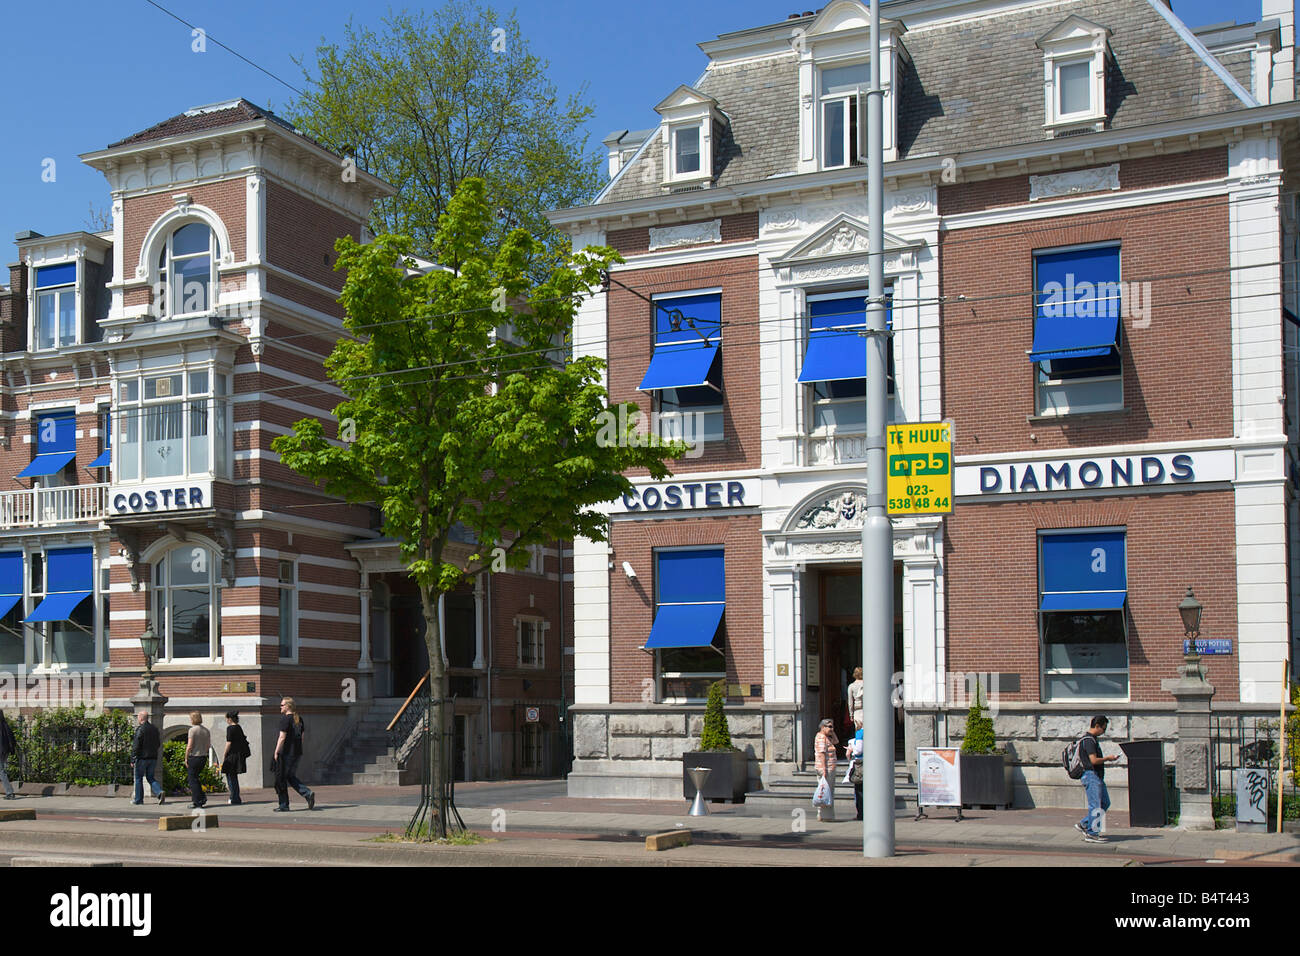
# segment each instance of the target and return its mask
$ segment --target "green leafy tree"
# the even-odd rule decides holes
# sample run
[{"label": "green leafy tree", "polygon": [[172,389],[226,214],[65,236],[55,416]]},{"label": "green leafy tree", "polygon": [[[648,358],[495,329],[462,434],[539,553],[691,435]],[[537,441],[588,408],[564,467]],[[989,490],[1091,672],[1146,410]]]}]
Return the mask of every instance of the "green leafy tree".
[{"label": "green leafy tree", "polygon": [[469,176],[486,182],[486,200],[494,215],[489,231],[495,247],[516,227],[525,228],[554,246],[560,239],[544,215],[547,210],[578,205],[593,195],[600,184],[600,153],[588,149],[584,125],[593,112],[583,89],[563,102],[547,75],[548,64],[531,54],[514,14],[502,16],[473,0],[452,1],[432,15],[424,12],[388,14],[376,29],[349,23],[344,44],[320,44],[313,69],[300,62],[306,81],[305,95],[286,108],[294,123],[304,132],[398,188],[398,194],[376,203],[373,232],[411,236],[416,253],[425,255],[432,246],[438,222],[459,185]]},{"label": "green leafy tree", "polygon": [[[396,540],[421,596],[432,689],[445,695],[445,669],[437,611],[439,598],[481,571],[524,566],[527,546],[577,536],[605,540],[608,520],[598,509],[631,487],[623,471],[644,467],[655,480],[668,475],[665,462],[687,450],[683,444],[651,442],[637,435],[635,407],[610,409],[600,378],[604,363],[592,356],[568,360],[568,338],[579,299],[596,287],[617,254],[605,248],[557,254],[520,228],[495,249],[488,242],[494,219],[483,180],[468,179],[448,206],[432,245],[441,268],[418,274],[409,268],[410,240],[386,235],[363,247],[347,237],[338,241],[339,267],[348,271],[342,297],[347,333],[327,360],[326,371],[348,397],[335,410],[343,443],[330,441],[320,420],[306,418],[272,444],[286,465],[352,503],[374,502],[383,510],[383,533]],[[476,543],[473,554],[453,561],[449,545],[464,529]],[[441,707],[433,707],[430,721],[436,755],[443,744]],[[435,794],[442,793],[443,760],[436,756],[429,771]],[[445,813],[438,813],[433,832],[446,836]],[[544,269],[546,282],[531,278]]]},{"label": "green leafy tree", "polygon": [[724,709],[725,701],[725,681],[719,680],[710,685],[700,743],[700,751],[725,751],[733,749],[727,720]]},{"label": "green leafy tree", "polygon": [[984,715],[979,685],[977,682],[975,697],[969,710],[966,723],[966,731],[960,752],[974,754],[988,754],[994,751],[996,740],[994,733],[994,723],[992,718]]}]

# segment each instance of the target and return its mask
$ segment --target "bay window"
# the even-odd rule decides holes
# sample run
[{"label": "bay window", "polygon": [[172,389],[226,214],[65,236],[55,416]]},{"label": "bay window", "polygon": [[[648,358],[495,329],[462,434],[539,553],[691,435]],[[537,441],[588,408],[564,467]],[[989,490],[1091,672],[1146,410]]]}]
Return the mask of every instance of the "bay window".
[{"label": "bay window", "polygon": [[117,481],[147,480],[186,475],[225,475],[229,465],[229,441],[227,385],[225,375],[204,370],[137,376],[119,380],[117,426],[119,431],[116,476]]}]

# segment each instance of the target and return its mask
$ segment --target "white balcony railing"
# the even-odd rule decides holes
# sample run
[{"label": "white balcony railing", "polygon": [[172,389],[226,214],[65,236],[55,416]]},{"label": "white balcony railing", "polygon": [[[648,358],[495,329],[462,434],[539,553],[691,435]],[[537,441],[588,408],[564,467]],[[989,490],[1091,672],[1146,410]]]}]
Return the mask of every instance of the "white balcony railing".
[{"label": "white balcony railing", "polygon": [[83,485],[0,492],[0,530],[20,528],[32,528],[97,521],[107,515],[109,484]]}]

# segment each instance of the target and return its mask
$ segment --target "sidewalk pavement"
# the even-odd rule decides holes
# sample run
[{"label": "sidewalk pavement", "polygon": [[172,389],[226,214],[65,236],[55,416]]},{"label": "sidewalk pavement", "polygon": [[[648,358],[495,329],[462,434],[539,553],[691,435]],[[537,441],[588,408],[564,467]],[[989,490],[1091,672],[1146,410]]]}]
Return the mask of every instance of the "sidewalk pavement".
[{"label": "sidewalk pavement", "polygon": [[[530,855],[578,851],[612,862],[610,846],[638,849],[646,835],[680,829],[692,830],[695,847],[631,856],[641,862],[670,855],[676,862],[753,863],[778,861],[798,865],[861,862],[862,825],[852,819],[852,805],[835,807],[849,819],[819,823],[811,805],[802,817],[774,818],[743,816],[741,807],[712,803],[708,817],[688,817],[686,801],[603,800],[554,796],[537,798],[537,782],[491,782],[457,786],[457,802],[466,826],[500,843],[446,848],[486,857],[501,852]],[[1068,857],[1069,865],[1230,861],[1246,864],[1289,865],[1300,863],[1300,836],[1294,833],[1274,834],[1129,828],[1126,814],[1116,812],[1108,817],[1109,844],[1087,844],[1073,827],[1082,810],[1056,809],[971,811],[958,823],[951,810],[931,809],[927,819],[916,821],[900,811],[896,823],[897,861],[939,865],[955,854],[1002,858],[1011,855],[1025,865],[1046,865],[1052,857]],[[227,807],[225,794],[210,795],[206,811],[218,814],[223,842],[289,846],[365,847],[352,862],[363,863],[392,858],[392,847],[365,841],[384,832],[402,833],[419,799],[419,787],[322,786],[316,789],[316,812],[308,813],[297,794],[291,794],[293,813],[276,813],[273,790],[245,790],[243,806]],[[0,823],[0,851],[11,849],[20,833],[84,833],[99,842],[155,829],[157,816],[192,814],[187,797],[175,797],[160,807],[150,798],[140,807],[130,805],[127,796],[27,796],[0,806],[36,810],[36,823]]]}]

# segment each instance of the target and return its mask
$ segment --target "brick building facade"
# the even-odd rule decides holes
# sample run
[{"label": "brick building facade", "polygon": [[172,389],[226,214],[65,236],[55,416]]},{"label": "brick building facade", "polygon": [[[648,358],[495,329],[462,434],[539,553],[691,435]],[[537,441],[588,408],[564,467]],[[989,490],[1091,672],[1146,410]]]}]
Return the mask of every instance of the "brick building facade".
[{"label": "brick building facade", "polygon": [[[4,377],[0,408],[0,466],[17,478],[0,496],[0,562],[6,591],[0,666],[35,678],[94,673],[109,707],[128,707],[144,663],[139,637],[149,622],[162,641],[154,671],[168,700],[164,738],[183,733],[194,709],[221,740],[226,710],[238,710],[254,748],[250,782],[263,784],[282,695],[295,697],[309,724],[303,776],[345,780],[388,747],[386,735],[360,740],[366,725],[387,723],[427,669],[419,602],[392,542],[381,540],[374,510],[333,499],[280,462],[270,443],[304,417],[319,417],[334,436],[332,410],[342,396],[322,367],[342,329],[334,241],[345,234],[362,240],[373,201],[392,190],[247,101],[201,106],[81,158],[109,180],[114,228],[101,234],[18,235],[19,257],[0,300]],[[528,571],[482,577],[444,602],[444,632],[456,695],[456,767],[462,778],[560,771],[563,763],[565,628],[571,619],[561,546],[537,551]]]},{"label": "brick building facade", "polygon": [[[1165,687],[1183,656],[1176,606],[1190,584],[1206,607],[1202,634],[1224,652],[1207,657],[1217,711],[1248,714],[1276,708],[1291,643],[1296,440],[1295,161],[1294,18],[1287,3],[1266,2],[1263,24],[1192,32],[1163,4],[1081,0],[1044,7],[1002,0],[970,5],[895,0],[881,11],[885,176],[885,271],[891,334],[891,422],[953,422],[956,494],[952,515],[894,518],[896,759],[913,764],[917,746],[960,742],[973,682],[995,688],[996,731],[1013,756],[1018,801],[1074,801],[1051,773],[1063,745],[1098,711],[1110,713],[1114,736],[1174,738],[1173,699]],[[630,474],[636,489],[610,507],[610,543],[575,542],[576,678],[574,794],[680,797],[681,753],[696,746],[705,687],[725,678],[733,737],[749,755],[752,788],[801,772],[822,716],[849,730],[846,689],[861,646],[860,535],[865,508],[862,339],[867,253],[862,97],[867,83],[869,10],[855,0],[836,0],[819,11],[707,41],[705,73],[661,102],[657,129],[609,136],[611,182],[592,204],[552,214],[578,244],[611,244],[627,258],[580,314],[574,338],[606,361],[612,399],[636,399],[659,433],[699,439],[666,482]]]}]

